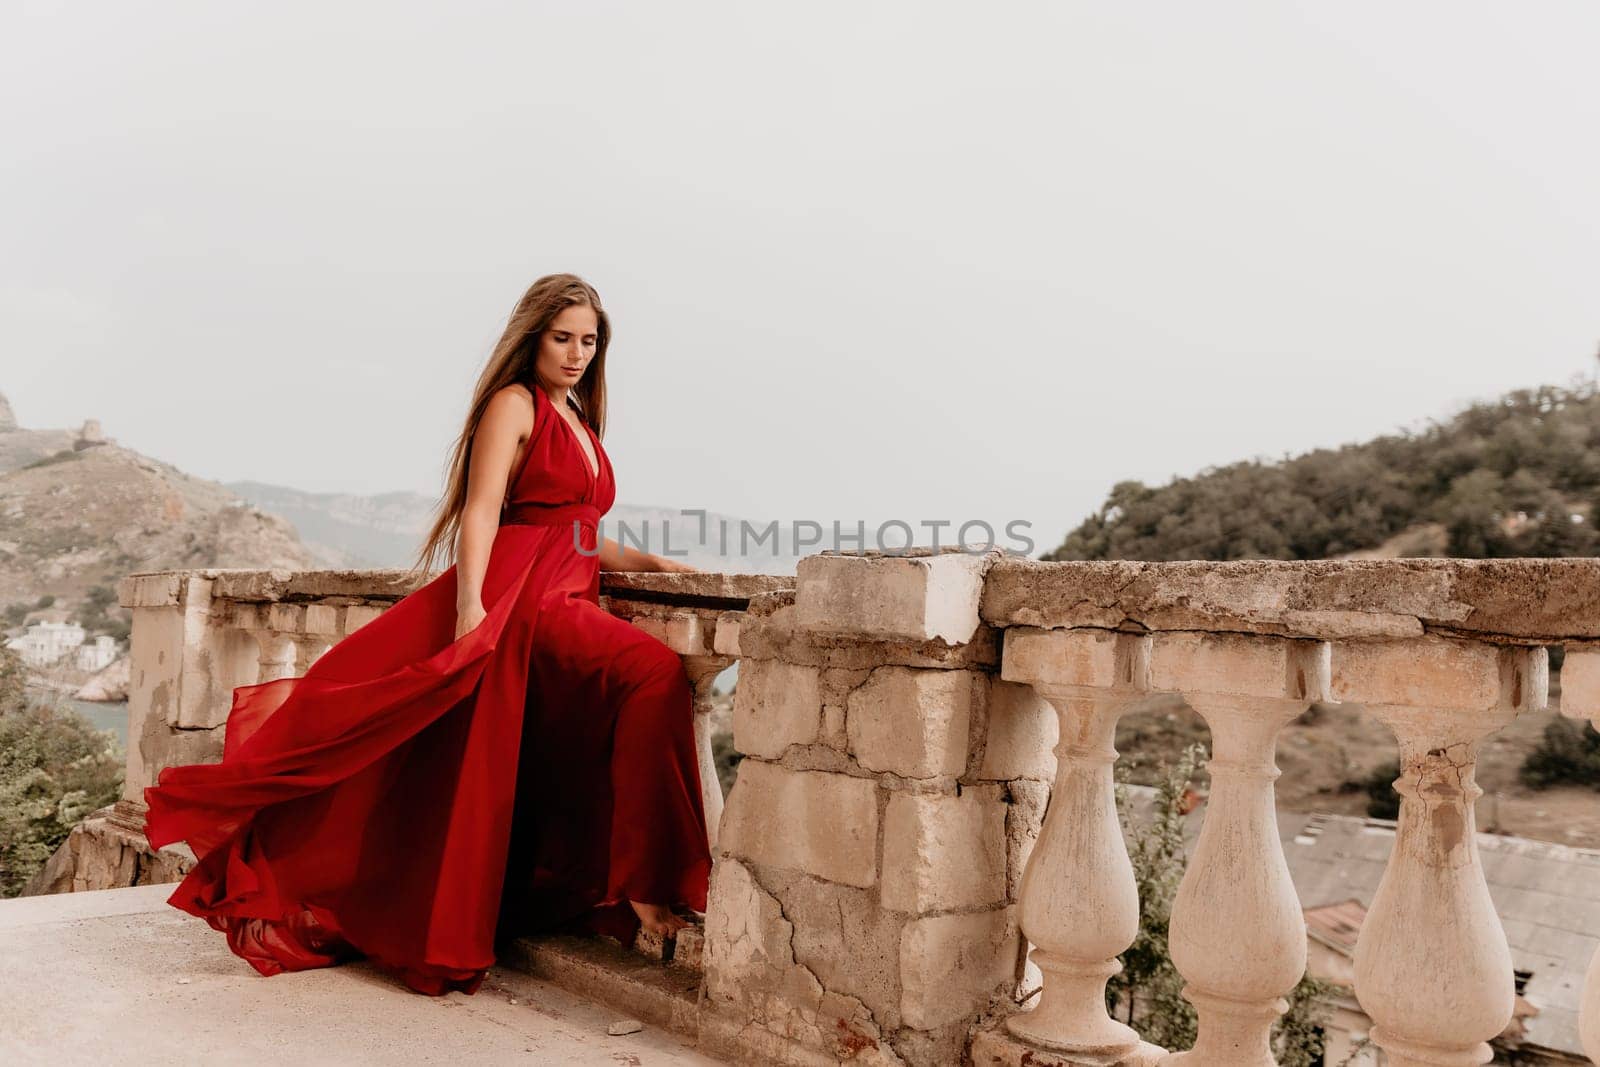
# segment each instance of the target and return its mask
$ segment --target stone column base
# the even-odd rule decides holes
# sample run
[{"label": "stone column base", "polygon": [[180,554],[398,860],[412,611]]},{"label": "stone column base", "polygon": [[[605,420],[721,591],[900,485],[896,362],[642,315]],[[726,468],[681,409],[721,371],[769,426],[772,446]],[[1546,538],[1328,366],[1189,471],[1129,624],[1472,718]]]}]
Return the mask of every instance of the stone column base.
[{"label": "stone column base", "polygon": [[1066,1053],[1046,1050],[1021,1041],[1000,1026],[979,1032],[973,1039],[969,1055],[971,1067],[1153,1067],[1168,1051],[1145,1042],[1131,1055],[1115,1059]]}]

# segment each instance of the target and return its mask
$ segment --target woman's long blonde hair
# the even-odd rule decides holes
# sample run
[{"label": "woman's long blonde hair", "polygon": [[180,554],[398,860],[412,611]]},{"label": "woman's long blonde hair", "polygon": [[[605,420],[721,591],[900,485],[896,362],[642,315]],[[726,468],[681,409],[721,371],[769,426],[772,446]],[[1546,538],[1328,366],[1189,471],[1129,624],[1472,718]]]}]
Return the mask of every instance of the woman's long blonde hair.
[{"label": "woman's long blonde hair", "polygon": [[471,443],[490,398],[507,385],[520,383],[531,389],[539,388],[534,369],[542,334],[556,315],[569,305],[588,305],[597,317],[597,335],[594,355],[579,382],[570,391],[580,408],[580,414],[597,435],[603,437],[606,413],[605,358],[611,334],[609,319],[593,286],[572,273],[543,276],[533,283],[517,303],[502,334],[478,380],[464,428],[452,446],[448,482],[432,525],[410,574],[429,573],[440,559],[448,566],[454,560],[456,541],[466,500]]}]

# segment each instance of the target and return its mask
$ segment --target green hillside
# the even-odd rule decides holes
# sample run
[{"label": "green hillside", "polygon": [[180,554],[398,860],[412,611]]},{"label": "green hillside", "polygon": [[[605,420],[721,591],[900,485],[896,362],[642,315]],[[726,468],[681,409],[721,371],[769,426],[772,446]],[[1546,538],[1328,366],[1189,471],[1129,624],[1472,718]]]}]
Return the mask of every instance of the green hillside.
[{"label": "green hillside", "polygon": [[1512,392],[1497,401],[1480,403],[1420,431],[1386,435],[1365,443],[1315,451],[1276,462],[1250,461],[1213,469],[1154,488],[1129,480],[1115,485],[1102,507],[1042,558],[1053,560],[1150,560],[1317,559],[1379,549],[1383,554],[1482,557],[1595,555],[1600,543],[1589,517],[1600,496],[1600,394],[1593,383]]}]

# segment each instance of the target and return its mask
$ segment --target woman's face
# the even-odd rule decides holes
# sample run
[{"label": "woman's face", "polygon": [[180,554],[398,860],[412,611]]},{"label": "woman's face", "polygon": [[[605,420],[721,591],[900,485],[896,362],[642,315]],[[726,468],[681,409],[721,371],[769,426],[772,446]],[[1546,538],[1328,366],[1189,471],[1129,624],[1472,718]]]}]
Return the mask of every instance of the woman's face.
[{"label": "woman's face", "polygon": [[535,372],[540,382],[551,388],[571,388],[579,382],[596,351],[598,319],[593,309],[586,305],[572,305],[560,310],[542,334],[535,363]]}]

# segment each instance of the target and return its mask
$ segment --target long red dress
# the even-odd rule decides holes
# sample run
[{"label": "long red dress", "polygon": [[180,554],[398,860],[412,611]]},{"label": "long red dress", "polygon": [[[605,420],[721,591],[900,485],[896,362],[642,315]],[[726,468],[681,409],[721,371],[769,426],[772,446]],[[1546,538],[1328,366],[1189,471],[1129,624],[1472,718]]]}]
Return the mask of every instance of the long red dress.
[{"label": "long red dress", "polygon": [[681,662],[661,641],[599,608],[598,521],[616,498],[612,468],[597,436],[585,426],[600,466],[592,468],[574,431],[535,387],[535,422],[493,544],[481,592],[487,618],[457,640],[455,565],[326,651],[303,675],[235,688],[221,763],[168,768],[146,792],[148,840],[155,847],[187,840],[200,860],[169,900],[227,934],[230,947],[263,974],[321,966],[360,954],[388,967],[419,992],[475,991],[493,961],[496,936],[546,929],[590,928],[629,941],[639,926],[628,900],[705,910],[709,854],[692,725],[692,696]]}]

